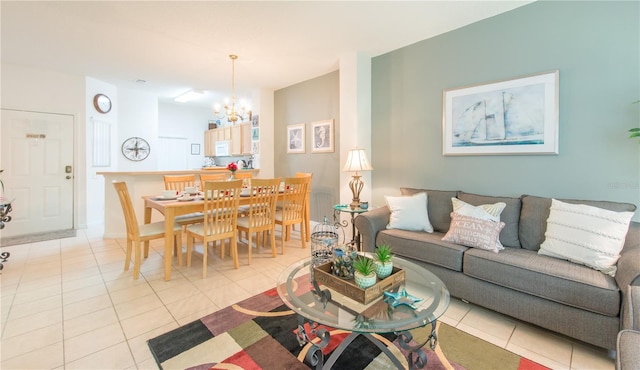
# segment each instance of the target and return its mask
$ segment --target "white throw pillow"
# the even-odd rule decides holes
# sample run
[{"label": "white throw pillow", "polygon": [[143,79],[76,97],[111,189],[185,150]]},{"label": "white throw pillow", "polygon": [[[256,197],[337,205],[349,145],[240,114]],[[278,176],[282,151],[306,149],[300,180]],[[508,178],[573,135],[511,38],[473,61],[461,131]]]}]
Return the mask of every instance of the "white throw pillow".
[{"label": "white throw pillow", "polygon": [[546,229],[545,240],[542,244],[538,253],[544,255],[567,260],[587,266],[612,276],[615,275],[617,262],[624,244],[633,212],[616,212],[581,204],[572,204],[552,199],[552,203]]},{"label": "white throw pillow", "polygon": [[427,194],[423,192],[410,196],[385,196],[386,203],[391,212],[390,219],[387,229],[398,229],[414,231],[424,231],[429,233],[433,233],[433,228],[429,220],[427,208]]},{"label": "white throw pillow", "polygon": [[488,250],[497,253],[505,248],[497,242],[501,231],[504,227],[506,223],[499,221],[494,221],[463,215],[453,212],[451,215],[451,222],[449,230],[442,239],[444,241],[476,248]]},{"label": "white throw pillow", "polygon": [[502,212],[506,207],[506,203],[500,202],[493,204],[487,204],[476,206],[467,203],[457,198],[452,198],[453,211],[461,215],[478,218],[486,220],[496,221],[496,222],[500,221],[500,216]]},{"label": "white throw pillow", "polygon": [[[493,204],[487,204],[476,206],[467,203],[457,198],[451,198],[454,212],[460,215],[472,217],[495,222],[500,222],[500,216],[502,212],[506,207],[506,203],[500,202]],[[504,248],[498,237],[497,244],[497,249],[500,250],[504,249]]]}]

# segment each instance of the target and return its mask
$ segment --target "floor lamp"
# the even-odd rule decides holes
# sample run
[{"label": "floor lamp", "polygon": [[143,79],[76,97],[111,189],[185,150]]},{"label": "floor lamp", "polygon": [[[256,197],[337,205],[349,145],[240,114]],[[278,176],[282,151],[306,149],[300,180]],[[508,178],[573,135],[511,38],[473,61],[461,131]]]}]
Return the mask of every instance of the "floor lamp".
[{"label": "floor lamp", "polygon": [[359,197],[364,185],[363,181],[361,179],[361,175],[357,172],[362,171],[371,171],[373,169],[369,162],[364,149],[356,148],[349,151],[348,154],[347,161],[342,171],[353,172],[352,179],[349,183],[350,188],[353,196],[352,201],[349,208],[354,209],[360,206],[360,199]]}]

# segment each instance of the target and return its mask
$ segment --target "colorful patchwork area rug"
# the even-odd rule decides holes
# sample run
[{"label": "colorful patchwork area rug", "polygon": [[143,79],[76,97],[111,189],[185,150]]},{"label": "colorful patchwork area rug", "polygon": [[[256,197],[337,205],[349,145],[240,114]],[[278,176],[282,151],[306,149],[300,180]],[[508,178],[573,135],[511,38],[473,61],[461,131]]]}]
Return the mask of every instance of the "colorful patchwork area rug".
[{"label": "colorful patchwork area rug", "polygon": [[[148,341],[149,346],[159,367],[164,370],[177,369],[202,370],[227,369],[308,369],[314,367],[304,361],[311,344],[301,346],[297,340],[298,316],[283,304],[276,291],[272,289],[206,316]],[[427,360],[427,369],[508,370],[541,370],[547,368],[445,324],[438,322],[437,329],[438,345],[432,350],[426,350]],[[340,356],[332,369],[394,369],[394,365],[382,351],[363,336],[358,336]],[[350,332],[326,328],[331,334],[329,343],[323,350],[325,360]],[[375,335],[381,341],[409,367],[393,333]],[[427,338],[427,328],[412,331],[414,338]]]}]

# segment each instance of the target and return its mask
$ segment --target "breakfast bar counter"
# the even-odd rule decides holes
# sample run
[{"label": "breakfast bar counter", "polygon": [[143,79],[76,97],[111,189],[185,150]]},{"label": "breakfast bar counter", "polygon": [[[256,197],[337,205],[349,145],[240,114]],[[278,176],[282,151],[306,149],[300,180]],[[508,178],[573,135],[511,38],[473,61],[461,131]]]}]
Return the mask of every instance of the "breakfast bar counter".
[{"label": "breakfast bar counter", "polygon": [[[199,180],[197,175],[211,173],[214,171],[223,171],[230,172],[224,167],[209,167],[205,169],[201,169],[174,171],[153,171],[97,172],[98,175],[102,175],[105,180],[105,200],[104,229],[103,238],[126,238],[126,229],[122,209],[116,192],[112,184],[115,181],[124,181],[127,185],[139,224],[144,223],[144,203],[143,196],[159,195],[164,188],[164,175],[180,175],[195,174],[197,182]],[[259,172],[259,169],[239,169],[236,173],[251,171],[255,178]],[[162,216],[154,213],[152,221],[163,221]]]}]

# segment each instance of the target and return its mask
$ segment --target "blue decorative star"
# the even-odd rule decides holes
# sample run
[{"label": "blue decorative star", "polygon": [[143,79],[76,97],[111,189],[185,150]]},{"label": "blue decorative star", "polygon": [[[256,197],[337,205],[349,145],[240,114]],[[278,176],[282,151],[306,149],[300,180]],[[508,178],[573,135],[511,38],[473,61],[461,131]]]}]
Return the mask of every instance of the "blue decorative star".
[{"label": "blue decorative star", "polygon": [[409,307],[414,310],[418,308],[414,304],[423,300],[423,299],[413,296],[407,293],[404,287],[401,291],[396,293],[384,292],[384,296],[385,296],[384,300],[390,305],[395,308],[400,305],[404,305]]}]

